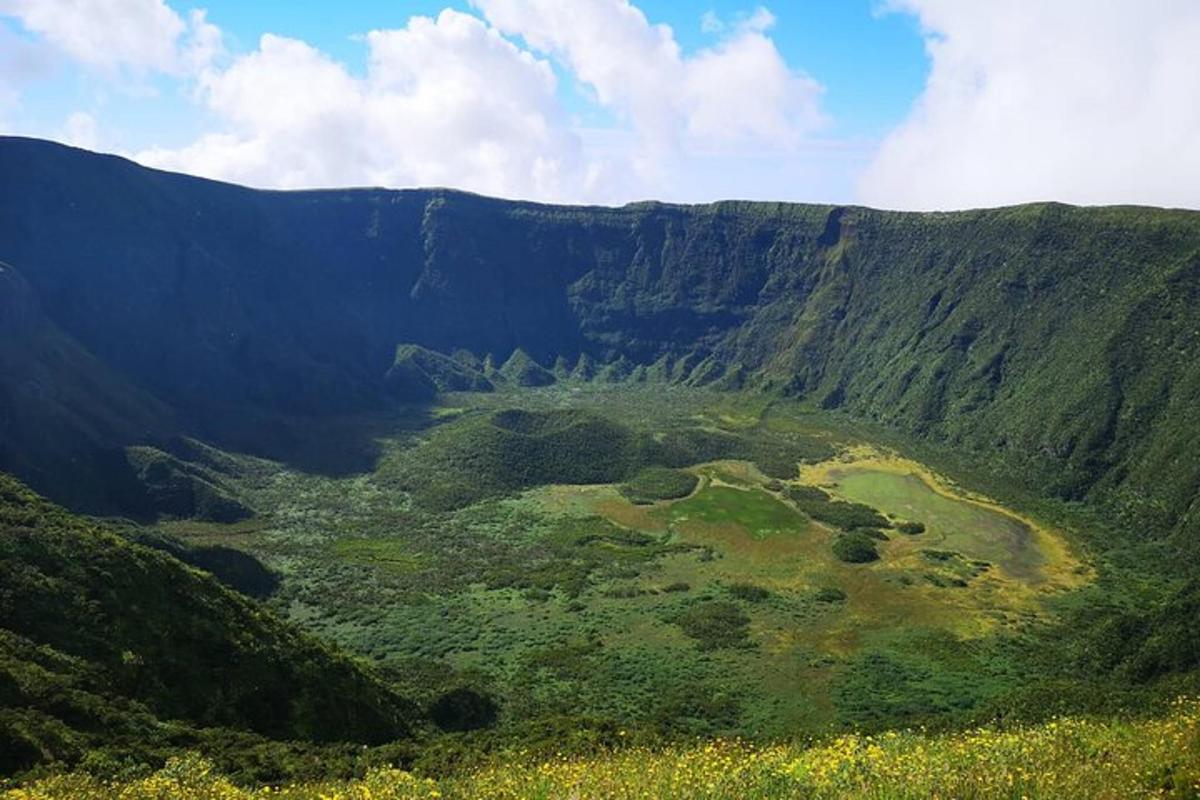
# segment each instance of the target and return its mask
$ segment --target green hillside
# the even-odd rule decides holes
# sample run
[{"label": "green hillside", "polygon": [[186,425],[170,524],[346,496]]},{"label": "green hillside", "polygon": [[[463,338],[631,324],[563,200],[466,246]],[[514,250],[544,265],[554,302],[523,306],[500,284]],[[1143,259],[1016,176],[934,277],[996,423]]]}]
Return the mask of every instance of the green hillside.
[{"label": "green hillside", "polygon": [[350,191],[266,193],[148,170],[124,161],[33,140],[0,139],[0,261],[0,304],[26,309],[3,323],[33,325],[68,358],[50,359],[44,344],[0,355],[9,374],[37,375],[59,388],[48,404],[29,381],[6,381],[0,396],[0,426],[11,432],[0,447],[0,464],[56,498],[93,510],[122,511],[119,448],[182,433],[261,455],[288,458],[291,443],[279,420],[387,408],[398,392],[419,399],[438,389],[480,388],[489,376],[519,386],[540,386],[565,373],[607,381],[657,380],[786,394],[957,448],[1040,493],[1101,502],[1137,535],[1173,535],[1186,546],[1200,539],[1196,486],[1200,478],[1200,358],[1195,309],[1200,298],[1200,214],[1133,207],[1077,208],[1053,204],[936,214],[883,212],[863,208],[732,202],[686,207],[644,202],[620,208],[544,206],[443,191]]},{"label": "green hillside", "polygon": [[227,728],[273,739],[374,744],[408,737],[419,720],[418,711],[361,666],[277,619],[275,615],[165,554],[126,541],[98,525],[80,519],[40,499],[7,476],[0,477],[0,739],[6,773],[46,760],[75,761],[94,748],[122,742],[131,749],[170,749],[172,739],[195,742],[198,728]]}]

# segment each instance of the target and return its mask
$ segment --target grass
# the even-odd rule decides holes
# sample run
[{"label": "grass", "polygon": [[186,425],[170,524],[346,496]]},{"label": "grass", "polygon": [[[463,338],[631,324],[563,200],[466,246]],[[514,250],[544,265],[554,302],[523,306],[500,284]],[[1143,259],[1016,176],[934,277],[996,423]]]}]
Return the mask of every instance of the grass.
[{"label": "grass", "polygon": [[728,524],[743,529],[751,536],[759,539],[776,534],[802,532],[807,529],[807,522],[793,510],[767,492],[757,488],[744,489],[727,486],[709,485],[689,499],[673,504],[663,512],[664,517],[673,522],[699,521],[712,524]]},{"label": "grass", "polygon": [[679,800],[859,799],[926,800],[930,798],[1059,800],[1065,798],[1128,800],[1135,798],[1194,798],[1200,795],[1200,703],[1182,698],[1161,718],[1135,720],[1062,718],[1034,726],[974,729],[940,736],[916,731],[893,731],[874,736],[847,734],[816,744],[754,745],[732,739],[665,749],[627,747],[586,756],[531,759],[516,752],[494,763],[436,781],[396,769],[378,768],[359,780],[242,789],[214,772],[209,764],[195,757],[175,760],[153,776],[121,782],[106,782],[78,774],[47,778],[7,792],[2,800],[158,800],[167,796],[217,800],[415,800],[493,798],[497,800],[543,800],[547,798]]},{"label": "grass", "polygon": [[336,541],[333,547],[333,555],[347,562],[379,567],[392,571],[407,573],[419,570],[426,562],[422,555],[411,551],[407,542],[402,539],[352,539],[347,538]]},{"label": "grass", "polygon": [[923,547],[934,547],[957,551],[970,558],[993,563],[1013,577],[1031,584],[1054,582],[1069,585],[1079,585],[1078,560],[1063,546],[1061,538],[1041,525],[991,501],[958,488],[916,463],[860,447],[851,461],[831,462],[806,468],[804,478],[805,482],[820,483],[847,500],[867,504],[899,519],[925,525],[919,539]]}]

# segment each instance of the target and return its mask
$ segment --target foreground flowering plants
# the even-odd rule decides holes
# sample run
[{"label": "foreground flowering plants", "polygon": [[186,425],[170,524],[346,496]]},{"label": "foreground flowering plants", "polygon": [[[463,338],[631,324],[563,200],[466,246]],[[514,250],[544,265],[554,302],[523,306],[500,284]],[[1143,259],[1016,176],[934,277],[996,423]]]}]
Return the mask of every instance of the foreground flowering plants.
[{"label": "foreground flowering plants", "polygon": [[1011,730],[978,729],[951,735],[933,736],[910,732],[841,737],[817,747],[755,746],[738,742],[716,742],[692,748],[657,751],[631,749],[589,758],[566,758],[547,762],[499,764],[471,774],[433,781],[398,770],[378,770],[359,781],[247,789],[233,785],[196,756],[174,760],[154,776],[114,785],[81,775],[63,775],[4,793],[3,800],[165,800],[172,797],[210,800],[430,800],[437,798],[553,799],[659,798],[922,798],[1200,798],[1200,700],[1179,700],[1164,718],[1138,722],[1103,722],[1067,719]]}]

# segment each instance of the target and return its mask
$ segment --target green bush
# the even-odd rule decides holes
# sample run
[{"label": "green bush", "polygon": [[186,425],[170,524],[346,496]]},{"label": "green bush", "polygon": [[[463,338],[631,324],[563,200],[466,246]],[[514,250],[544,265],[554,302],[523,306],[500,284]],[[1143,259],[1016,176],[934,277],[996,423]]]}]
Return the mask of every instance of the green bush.
[{"label": "green bush", "polygon": [[699,479],[693,474],[681,470],[662,467],[650,467],[643,470],[618,488],[620,493],[634,504],[648,504],[661,500],[685,498],[693,492]]},{"label": "green bush", "polygon": [[834,587],[825,587],[817,591],[813,598],[818,602],[827,603],[844,602],[847,598],[846,593],[841,589]]},{"label": "green bush", "polygon": [[748,633],[749,617],[734,603],[723,601],[708,601],[691,606],[676,617],[674,621],[686,634],[696,640],[701,650],[710,650],[724,648],[743,647],[749,644]]},{"label": "green bush", "polygon": [[896,529],[901,533],[908,535],[918,535],[926,531],[926,527],[923,522],[907,521],[896,524]]},{"label": "green bush", "polygon": [[879,556],[874,539],[861,533],[854,532],[843,534],[837,537],[833,543],[832,548],[835,555],[839,560],[848,563],[868,563],[878,560]]},{"label": "green bush", "polygon": [[739,599],[749,602],[762,602],[770,597],[770,592],[766,589],[762,587],[751,583],[740,582],[730,585],[729,590],[730,594]]},{"label": "green bush", "polygon": [[610,483],[624,480],[652,460],[653,441],[606,417],[590,412],[570,410],[535,412],[514,409],[500,411],[486,417],[470,417],[435,429],[427,442],[409,453],[403,463],[383,467],[383,473],[411,492],[420,507],[445,512],[481,500],[548,483]]},{"label": "green bush", "polygon": [[439,728],[445,731],[466,731],[489,727],[495,723],[498,711],[495,701],[489,696],[469,687],[460,687],[451,690],[438,697],[428,710],[429,716]]},{"label": "green bush", "polygon": [[786,491],[786,496],[806,515],[819,522],[847,531],[863,528],[883,529],[892,527],[892,523],[875,509],[863,504],[835,500],[823,490],[813,486],[790,486]]}]

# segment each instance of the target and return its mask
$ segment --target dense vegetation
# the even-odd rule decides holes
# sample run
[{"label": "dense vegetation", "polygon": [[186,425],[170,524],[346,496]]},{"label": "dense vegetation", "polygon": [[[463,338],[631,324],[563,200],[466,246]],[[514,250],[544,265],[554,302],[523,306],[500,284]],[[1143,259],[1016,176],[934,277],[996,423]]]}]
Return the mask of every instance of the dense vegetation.
[{"label": "dense vegetation", "polygon": [[[164,751],[199,739],[198,728],[224,727],[274,738],[378,744],[408,737],[420,713],[367,670],[280,621],[273,614],[166,555],[126,541],[45,502],[6,476],[0,476],[0,733],[1,771],[12,772],[46,760],[75,761],[94,748],[159,748]],[[181,720],[187,725],[166,726],[160,720]]]},{"label": "dense vegetation", "polygon": [[833,500],[828,493],[818,487],[808,486],[796,486],[787,488],[787,496],[803,512],[814,519],[846,531],[853,531],[857,529],[884,528],[892,528],[892,523],[872,508],[860,503]]},{"label": "dense vegetation", "polygon": [[873,538],[858,531],[839,535],[834,541],[832,546],[834,554],[841,560],[848,563],[866,563],[878,560],[879,556],[876,544]]},{"label": "dense vegetation", "polygon": [[698,478],[693,474],[680,470],[661,467],[652,467],[640,471],[629,480],[621,485],[620,490],[623,495],[634,503],[647,504],[660,500],[678,499],[690,495],[698,484]]},{"label": "dense vegetation", "polygon": [[[436,428],[415,455],[402,461],[385,460],[383,469],[397,488],[411,492],[417,505],[434,510],[451,510],[484,499],[535,486],[553,483],[572,484],[623,483],[623,494],[646,501],[685,497],[697,483],[695,477],[677,469],[701,462],[737,458],[753,461],[764,473],[794,478],[799,462],[831,455],[828,445],[814,440],[761,435],[750,437],[733,432],[704,430],[693,426],[679,426],[658,436],[588,410],[568,409],[535,410],[505,409]],[[853,505],[842,503],[831,507],[852,509]],[[877,516],[869,515],[870,524],[879,522]]]},{"label": "dense vegetation", "polygon": [[725,741],[666,750],[627,748],[588,757],[557,757],[538,762],[516,757],[444,780],[423,779],[398,769],[379,769],[353,782],[317,782],[254,791],[237,787],[212,769],[212,765],[194,757],[176,760],[154,775],[113,785],[82,775],[55,777],[3,796],[5,800],[153,800],[164,797],[202,797],[214,800],[349,800],[353,799],[416,800],[495,798],[507,800],[566,797],[594,800],[621,798],[656,800],[746,800],[776,798],[815,800],[978,798],[1129,800],[1133,798],[1192,798],[1200,794],[1200,712],[1195,701],[1181,699],[1162,719],[1106,720],[1057,719],[1035,727],[985,728],[939,737],[905,730],[876,737],[848,735],[814,746],[757,746]]}]

